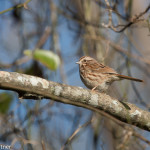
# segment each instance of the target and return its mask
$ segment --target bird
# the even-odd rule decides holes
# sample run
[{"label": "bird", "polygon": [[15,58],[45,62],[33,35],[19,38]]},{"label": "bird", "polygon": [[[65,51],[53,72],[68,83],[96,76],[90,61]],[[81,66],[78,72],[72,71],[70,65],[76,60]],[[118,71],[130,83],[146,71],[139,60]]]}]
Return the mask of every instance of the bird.
[{"label": "bird", "polygon": [[138,82],[143,82],[143,80],[135,78],[132,77],[119,74],[113,69],[109,67],[104,65],[105,64],[100,63],[93,58],[88,56],[84,56],[80,58],[78,62],[75,63],[79,64],[79,69],[80,77],[85,86],[93,91],[96,90],[100,91],[101,92],[106,92],[111,84],[115,81],[121,80],[124,79],[130,80]]}]

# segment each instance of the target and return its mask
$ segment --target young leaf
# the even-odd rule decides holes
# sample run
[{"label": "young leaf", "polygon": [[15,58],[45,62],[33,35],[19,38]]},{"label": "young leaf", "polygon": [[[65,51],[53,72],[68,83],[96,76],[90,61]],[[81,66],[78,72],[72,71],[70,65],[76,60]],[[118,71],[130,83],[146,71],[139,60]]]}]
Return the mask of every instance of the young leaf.
[{"label": "young leaf", "polygon": [[26,50],[25,49],[24,54],[40,62],[51,70],[56,70],[58,67],[60,63],[60,59],[59,56],[50,51],[46,50],[36,49],[38,50],[33,51],[33,52],[30,50]]}]

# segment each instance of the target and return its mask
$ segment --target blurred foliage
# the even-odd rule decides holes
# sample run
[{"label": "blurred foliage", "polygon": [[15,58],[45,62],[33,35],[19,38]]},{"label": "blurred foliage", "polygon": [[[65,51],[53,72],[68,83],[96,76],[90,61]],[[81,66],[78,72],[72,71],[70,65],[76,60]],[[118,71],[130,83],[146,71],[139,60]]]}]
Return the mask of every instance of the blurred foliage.
[{"label": "blurred foliage", "polygon": [[11,95],[7,93],[0,93],[0,113],[5,114],[8,112],[9,108],[11,105],[11,103],[13,99],[12,95]]}]

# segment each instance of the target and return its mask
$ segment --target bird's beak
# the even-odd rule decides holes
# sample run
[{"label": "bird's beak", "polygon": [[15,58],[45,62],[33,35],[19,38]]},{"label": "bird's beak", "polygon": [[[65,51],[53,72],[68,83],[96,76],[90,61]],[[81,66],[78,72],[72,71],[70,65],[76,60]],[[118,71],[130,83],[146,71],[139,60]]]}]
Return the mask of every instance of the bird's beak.
[{"label": "bird's beak", "polygon": [[76,62],[76,64],[80,64],[80,62]]}]

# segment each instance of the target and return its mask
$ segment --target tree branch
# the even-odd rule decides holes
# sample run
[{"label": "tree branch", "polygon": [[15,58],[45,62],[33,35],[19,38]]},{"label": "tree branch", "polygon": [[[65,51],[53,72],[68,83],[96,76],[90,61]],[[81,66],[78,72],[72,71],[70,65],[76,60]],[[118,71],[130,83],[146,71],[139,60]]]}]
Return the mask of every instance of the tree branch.
[{"label": "tree branch", "polygon": [[111,97],[108,95],[104,93],[91,92],[90,90],[84,89],[80,87],[69,86],[64,84],[61,84],[43,79],[38,77],[22,74],[14,72],[10,72],[0,71],[0,88],[3,89],[16,91],[22,98],[34,98],[38,100],[42,98],[47,98],[64,103],[70,104],[86,108],[93,110],[101,110],[107,113],[113,117],[122,121],[129,124],[134,125],[140,128],[145,130],[150,131],[150,112],[145,111],[139,108],[132,104],[128,103],[126,103],[130,108],[131,109],[127,109],[122,103],[116,99]]}]

